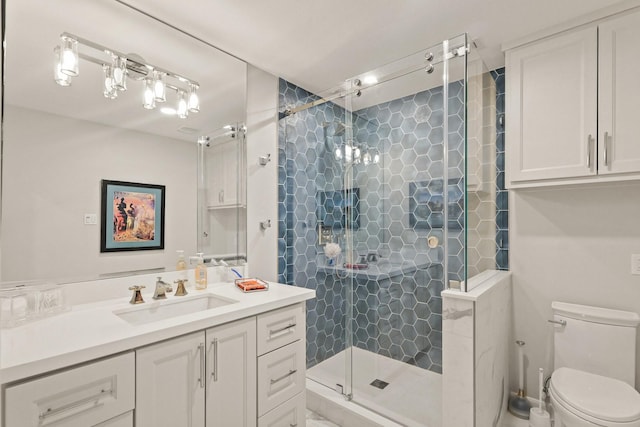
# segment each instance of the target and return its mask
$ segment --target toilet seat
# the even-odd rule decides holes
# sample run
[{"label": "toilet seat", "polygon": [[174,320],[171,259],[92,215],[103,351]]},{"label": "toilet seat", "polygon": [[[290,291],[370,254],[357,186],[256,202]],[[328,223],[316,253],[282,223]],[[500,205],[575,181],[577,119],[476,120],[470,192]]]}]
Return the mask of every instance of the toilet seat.
[{"label": "toilet seat", "polygon": [[552,395],[561,405],[581,418],[596,423],[606,422],[611,425],[640,425],[640,394],[628,384],[619,380],[564,367],[556,370],[552,375],[550,388]]}]

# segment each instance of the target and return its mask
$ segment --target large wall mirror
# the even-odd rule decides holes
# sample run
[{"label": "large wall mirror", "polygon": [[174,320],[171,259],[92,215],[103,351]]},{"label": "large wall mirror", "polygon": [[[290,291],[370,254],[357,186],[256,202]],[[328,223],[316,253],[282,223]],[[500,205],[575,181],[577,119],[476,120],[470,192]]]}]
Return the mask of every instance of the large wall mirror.
[{"label": "large wall mirror", "polygon": [[[244,121],[246,92],[246,63],[118,1],[57,0],[53,3],[34,0],[6,0],[5,19],[6,41],[4,71],[1,261],[0,282],[47,280],[58,283],[161,269],[174,269],[177,249],[193,256],[198,250],[199,137],[212,135],[211,142],[227,138],[230,125],[238,129]],[[104,180],[151,184],[165,187],[164,249],[101,252],[101,185]],[[166,101],[150,109],[143,108],[145,78],[130,67],[126,91],[118,91],[116,100],[105,96],[105,68],[111,63],[110,56],[93,47],[93,43],[198,83],[199,112],[190,112],[186,118],[177,117],[178,92],[172,88],[186,82],[167,77]],[[65,88],[54,81],[54,48],[60,44],[62,32],[78,36],[79,72]],[[236,241],[244,232],[236,220]],[[217,250],[227,255],[233,250],[225,247]],[[106,218],[112,228],[117,226],[112,217]]]}]

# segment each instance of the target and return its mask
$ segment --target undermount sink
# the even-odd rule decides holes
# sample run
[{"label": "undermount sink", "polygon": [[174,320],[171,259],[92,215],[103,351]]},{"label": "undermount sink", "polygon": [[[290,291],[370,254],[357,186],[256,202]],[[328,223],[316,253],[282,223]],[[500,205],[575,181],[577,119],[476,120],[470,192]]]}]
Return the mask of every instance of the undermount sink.
[{"label": "undermount sink", "polygon": [[238,301],[217,296],[211,295],[200,295],[202,296],[187,297],[179,299],[183,297],[175,297],[175,299],[149,302],[143,305],[114,311],[113,313],[130,324],[137,325],[144,324],[180,316],[208,310],[224,306],[238,302]]}]

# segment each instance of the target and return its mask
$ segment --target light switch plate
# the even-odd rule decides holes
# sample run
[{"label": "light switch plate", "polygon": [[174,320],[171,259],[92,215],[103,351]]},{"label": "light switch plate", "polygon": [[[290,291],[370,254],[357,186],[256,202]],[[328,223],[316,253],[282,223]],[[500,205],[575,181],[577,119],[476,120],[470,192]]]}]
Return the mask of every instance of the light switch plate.
[{"label": "light switch plate", "polygon": [[631,274],[634,275],[640,275],[640,254],[632,254],[631,257]]},{"label": "light switch plate", "polygon": [[97,214],[93,214],[89,213],[84,215],[84,224],[87,225],[97,225]]}]

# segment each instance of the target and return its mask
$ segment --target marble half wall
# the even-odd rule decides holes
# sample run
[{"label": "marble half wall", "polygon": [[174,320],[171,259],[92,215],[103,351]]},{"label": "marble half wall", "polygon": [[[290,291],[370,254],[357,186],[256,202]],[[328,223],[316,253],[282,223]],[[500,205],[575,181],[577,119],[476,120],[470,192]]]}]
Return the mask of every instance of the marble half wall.
[{"label": "marble half wall", "polygon": [[443,425],[462,427],[497,427],[506,414],[509,392],[509,350],[512,339],[511,326],[512,318],[511,272],[488,270],[470,279],[469,287],[473,289],[466,293],[453,290],[442,291],[443,350]]}]

